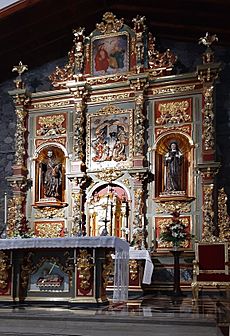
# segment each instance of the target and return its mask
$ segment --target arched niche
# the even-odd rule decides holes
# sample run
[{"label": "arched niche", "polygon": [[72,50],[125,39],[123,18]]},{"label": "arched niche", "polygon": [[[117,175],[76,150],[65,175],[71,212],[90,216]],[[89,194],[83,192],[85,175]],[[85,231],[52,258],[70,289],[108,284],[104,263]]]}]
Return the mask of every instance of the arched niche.
[{"label": "arched niche", "polygon": [[95,189],[92,194],[87,203],[88,223],[87,232],[89,236],[97,236],[105,234],[122,238],[128,240],[128,234],[130,225],[129,220],[130,209],[129,206],[128,196],[125,190],[120,186],[114,183],[109,184],[104,184]]},{"label": "arched niche", "polygon": [[[179,198],[193,197],[193,177],[192,173],[193,159],[193,144],[190,138],[186,135],[182,133],[171,132],[159,138],[155,146],[155,189],[155,197],[164,199],[165,198]],[[173,143],[177,145],[173,147],[178,151],[177,157],[180,157],[180,161],[178,158],[179,171],[178,178],[178,185],[175,189],[169,190],[167,181],[169,173],[168,167],[171,162],[170,157],[170,153],[173,146]]]},{"label": "arched niche", "polygon": [[35,205],[40,206],[61,206],[65,205],[65,174],[66,158],[64,153],[60,147],[53,145],[49,145],[42,148],[36,153],[35,164]]}]

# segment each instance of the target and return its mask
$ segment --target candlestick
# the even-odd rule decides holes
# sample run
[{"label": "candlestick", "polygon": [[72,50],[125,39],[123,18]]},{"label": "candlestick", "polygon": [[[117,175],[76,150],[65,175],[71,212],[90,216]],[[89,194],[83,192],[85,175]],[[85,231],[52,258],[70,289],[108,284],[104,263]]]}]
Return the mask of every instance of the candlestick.
[{"label": "candlestick", "polygon": [[4,196],[4,223],[6,226],[7,222],[7,216],[8,218],[7,213],[7,194],[5,191]]}]

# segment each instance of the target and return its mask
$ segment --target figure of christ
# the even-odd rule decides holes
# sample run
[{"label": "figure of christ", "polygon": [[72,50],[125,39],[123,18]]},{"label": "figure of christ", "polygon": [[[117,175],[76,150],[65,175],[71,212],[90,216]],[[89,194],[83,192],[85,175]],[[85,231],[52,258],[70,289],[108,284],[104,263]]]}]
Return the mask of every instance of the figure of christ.
[{"label": "figure of christ", "polygon": [[105,48],[104,43],[103,43],[98,46],[98,49],[95,56],[95,70],[98,71],[102,71],[106,72],[109,66],[109,57],[108,53]]}]

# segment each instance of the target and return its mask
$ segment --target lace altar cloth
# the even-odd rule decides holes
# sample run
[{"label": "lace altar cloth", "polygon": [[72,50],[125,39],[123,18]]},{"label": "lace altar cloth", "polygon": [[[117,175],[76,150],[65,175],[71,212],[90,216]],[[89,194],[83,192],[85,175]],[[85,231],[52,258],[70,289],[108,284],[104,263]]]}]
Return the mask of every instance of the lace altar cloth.
[{"label": "lace altar cloth", "polygon": [[0,250],[27,249],[52,248],[114,248],[115,252],[115,259],[114,282],[113,301],[123,301],[128,299],[128,271],[129,249],[129,244],[125,241],[113,236],[99,236],[97,237],[81,237],[47,238],[28,238],[24,239],[20,238],[10,239],[0,239]]}]

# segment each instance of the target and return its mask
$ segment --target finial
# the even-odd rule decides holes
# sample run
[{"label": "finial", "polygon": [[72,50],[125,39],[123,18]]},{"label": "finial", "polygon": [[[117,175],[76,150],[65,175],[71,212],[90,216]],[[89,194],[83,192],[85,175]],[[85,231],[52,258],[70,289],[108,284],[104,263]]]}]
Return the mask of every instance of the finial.
[{"label": "finial", "polygon": [[19,65],[17,65],[13,66],[12,71],[12,72],[16,71],[18,74],[17,78],[14,81],[15,84],[17,89],[21,89],[24,88],[24,84],[21,77],[22,73],[26,71],[27,69],[28,71],[28,67],[27,65],[23,65],[23,64],[20,60]]},{"label": "finial", "polygon": [[201,44],[202,44],[208,47],[209,48],[212,44],[212,43],[216,41],[217,42],[218,42],[218,38],[216,34],[212,35],[210,35],[207,31],[205,37],[202,37],[200,38],[198,43]]},{"label": "finial", "polygon": [[205,36],[200,38],[198,43],[201,44],[202,44],[207,47],[206,51],[203,54],[203,63],[205,64],[209,63],[213,63],[214,61],[214,53],[212,49],[211,48],[212,43],[218,41],[217,35],[215,34],[212,35],[207,32]]}]

